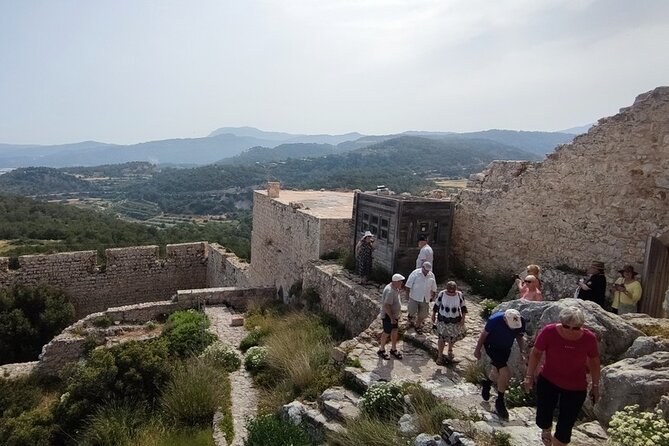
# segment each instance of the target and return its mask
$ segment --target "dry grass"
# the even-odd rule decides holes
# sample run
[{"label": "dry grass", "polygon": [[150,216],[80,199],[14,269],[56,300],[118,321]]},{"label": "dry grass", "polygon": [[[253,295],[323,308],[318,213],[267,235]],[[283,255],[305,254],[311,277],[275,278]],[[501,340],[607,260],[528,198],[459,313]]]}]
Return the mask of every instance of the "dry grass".
[{"label": "dry grass", "polygon": [[468,180],[466,179],[447,180],[443,179],[445,180],[435,180],[435,182],[438,186],[446,188],[454,188],[461,189],[465,188]]},{"label": "dry grass", "polygon": [[399,434],[396,422],[388,421],[384,421],[366,416],[361,416],[356,419],[351,421],[346,424],[346,431],[329,434],[327,438],[327,444],[337,446],[404,446],[408,443]]}]

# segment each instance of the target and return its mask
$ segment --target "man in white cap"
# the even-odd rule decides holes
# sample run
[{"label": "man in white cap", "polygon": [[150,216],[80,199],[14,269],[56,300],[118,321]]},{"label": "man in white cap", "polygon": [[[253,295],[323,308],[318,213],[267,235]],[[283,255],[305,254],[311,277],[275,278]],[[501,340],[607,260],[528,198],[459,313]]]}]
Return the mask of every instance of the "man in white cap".
[{"label": "man in white cap", "polygon": [[409,325],[414,325],[418,333],[422,330],[424,320],[427,318],[429,311],[429,303],[434,300],[437,291],[436,280],[432,270],[432,264],[429,262],[424,262],[421,267],[414,270],[409,276],[405,285],[409,292],[408,313]]},{"label": "man in white cap", "polygon": [[389,337],[391,341],[391,347],[390,354],[397,359],[402,359],[402,353],[397,350],[398,332],[399,321],[401,306],[399,294],[402,288],[402,282],[406,277],[396,273],[392,277],[392,282],[385,286],[382,294],[380,316],[382,319],[383,330],[380,341],[380,347],[377,353],[378,356],[386,360],[391,359],[384,349]]},{"label": "man in white cap", "polygon": [[505,405],[504,396],[510,380],[510,371],[507,364],[515,339],[523,356],[524,346],[525,321],[517,310],[513,309],[507,310],[498,312],[490,316],[480,336],[473,354],[477,359],[481,359],[481,348],[485,347],[486,353],[497,372],[495,376],[490,377],[482,382],[482,397],[485,401],[489,400],[491,386],[494,380],[498,395],[495,405],[498,415],[503,419],[508,419],[508,412]]}]

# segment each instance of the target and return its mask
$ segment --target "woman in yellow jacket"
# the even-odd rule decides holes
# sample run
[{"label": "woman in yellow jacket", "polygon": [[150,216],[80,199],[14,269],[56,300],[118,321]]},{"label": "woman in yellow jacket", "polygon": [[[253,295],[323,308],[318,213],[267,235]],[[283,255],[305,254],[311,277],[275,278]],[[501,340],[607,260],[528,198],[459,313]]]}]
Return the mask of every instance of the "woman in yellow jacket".
[{"label": "woman in yellow jacket", "polygon": [[637,312],[637,304],[642,295],[642,288],[640,283],[636,278],[637,274],[632,265],[626,265],[623,269],[618,272],[623,276],[617,279],[612,287],[613,296],[612,307],[615,313],[620,315],[624,314]]}]

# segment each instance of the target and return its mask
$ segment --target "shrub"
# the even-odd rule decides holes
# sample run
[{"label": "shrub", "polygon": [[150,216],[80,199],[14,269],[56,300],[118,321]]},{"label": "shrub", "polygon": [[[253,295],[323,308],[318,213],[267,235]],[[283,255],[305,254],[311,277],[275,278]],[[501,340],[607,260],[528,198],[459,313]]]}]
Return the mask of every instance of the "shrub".
[{"label": "shrub", "polygon": [[288,445],[297,446],[308,446],[312,444],[308,435],[302,428],[282,419],[274,414],[261,416],[247,421],[247,437],[244,443],[245,446],[284,446]]},{"label": "shrub", "polygon": [[491,274],[486,274],[475,268],[471,268],[465,267],[461,262],[455,262],[454,267],[454,271],[455,275],[461,278],[471,286],[471,294],[477,294],[488,299],[498,299],[506,295],[514,282],[512,271],[504,271]]},{"label": "shrub", "polygon": [[609,440],[613,445],[626,446],[663,445],[669,444],[669,422],[663,418],[662,410],[658,410],[654,412],[639,412],[639,405],[626,406],[622,411],[615,412],[609,423]]},{"label": "shrub", "polygon": [[369,277],[370,281],[382,284],[386,284],[390,282],[392,277],[392,274],[382,267],[378,265],[373,265],[371,273]]},{"label": "shrub", "polygon": [[92,324],[95,327],[102,328],[106,328],[112,325],[113,322],[109,316],[105,315],[101,316],[99,316],[93,319]]},{"label": "shrub", "polygon": [[214,413],[221,404],[225,396],[226,387],[223,382],[227,379],[227,375],[206,362],[194,359],[182,365],[176,367],[173,372],[169,383],[165,389],[161,398],[161,407],[169,419],[179,424],[189,426],[205,426],[211,424]]},{"label": "shrub", "polygon": [[477,361],[475,362],[471,362],[466,365],[463,376],[466,382],[474,384],[478,384],[482,382],[485,378],[485,370],[481,361]]},{"label": "shrub", "polygon": [[23,412],[30,410],[36,406],[41,401],[41,392],[39,387],[28,377],[12,380],[0,379],[0,418],[9,418],[17,416]]},{"label": "shrub", "polygon": [[267,366],[267,347],[255,346],[248,349],[245,356],[244,363],[246,369],[252,373],[256,373],[261,370]]},{"label": "shrub", "polygon": [[49,410],[39,409],[24,412],[14,418],[0,419],[0,443],[4,446],[51,446],[55,437],[56,427],[54,423],[52,414]]},{"label": "shrub", "polygon": [[239,348],[242,352],[246,352],[249,348],[260,345],[263,339],[267,334],[260,329],[254,329],[246,335],[240,342]]},{"label": "shrub", "polygon": [[373,418],[364,415],[346,423],[346,430],[339,432],[329,433],[327,437],[327,444],[335,446],[406,446],[407,442],[401,438],[398,432],[397,423],[390,421]]},{"label": "shrub", "polygon": [[347,252],[346,254],[341,257],[341,263],[344,268],[351,272],[356,272],[356,262],[354,254],[351,252]]},{"label": "shrub", "polygon": [[397,417],[402,413],[403,407],[403,395],[402,388],[396,384],[392,383],[380,383],[372,386],[364,393],[360,400],[360,405],[364,412],[373,417],[384,419],[392,419]]},{"label": "shrub", "polygon": [[415,414],[415,424],[419,432],[423,432],[435,434],[439,434],[442,429],[442,420],[452,418],[462,418],[463,414],[444,403],[427,390],[418,384],[410,383],[403,386],[404,391],[409,397],[411,411]]},{"label": "shrub", "polygon": [[229,372],[232,372],[240,368],[241,363],[241,359],[234,349],[229,345],[219,341],[216,341],[208,346],[203,352],[200,357],[206,361]]},{"label": "shrub", "polygon": [[0,289],[0,364],[30,361],[37,359],[43,345],[49,342],[54,336],[58,334],[74,320],[75,314],[74,308],[69,298],[63,291],[51,286],[43,285],[32,287],[20,285],[5,289]]},{"label": "shrub", "polygon": [[511,440],[511,436],[509,433],[500,431],[495,431],[492,435],[492,442],[494,446],[512,446]]},{"label": "shrub", "polygon": [[304,301],[306,305],[307,309],[312,311],[316,309],[321,301],[320,297],[317,291],[313,287],[309,287],[302,292],[301,297]]},{"label": "shrub", "polygon": [[479,314],[482,318],[487,320],[492,314],[494,310],[500,303],[499,301],[491,299],[485,299],[480,302],[481,309]]},{"label": "shrub", "polygon": [[536,394],[533,388],[530,392],[526,392],[521,384],[516,382],[512,382],[509,387],[506,396],[506,402],[509,407],[520,407],[524,406],[535,407],[536,405]]},{"label": "shrub", "polygon": [[147,415],[143,408],[133,407],[124,403],[112,403],[106,406],[99,407],[91,419],[87,422],[85,431],[77,443],[84,446],[128,446],[134,444],[133,439],[135,434],[141,427]]},{"label": "shrub", "polygon": [[216,339],[215,335],[206,330],[209,324],[207,317],[204,313],[194,310],[174,312],[168,319],[163,331],[163,335],[167,340],[170,353],[179,357],[184,358],[195,355],[199,355],[204,349]]}]

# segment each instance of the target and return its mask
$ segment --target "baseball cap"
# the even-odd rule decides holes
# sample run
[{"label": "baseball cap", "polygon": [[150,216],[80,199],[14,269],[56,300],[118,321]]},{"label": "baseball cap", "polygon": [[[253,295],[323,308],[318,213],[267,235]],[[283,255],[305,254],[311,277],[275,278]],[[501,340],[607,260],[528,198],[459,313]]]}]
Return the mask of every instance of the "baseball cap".
[{"label": "baseball cap", "polygon": [[509,328],[514,329],[518,329],[522,327],[522,320],[519,311],[512,309],[507,309],[504,314],[504,319],[509,327]]}]

